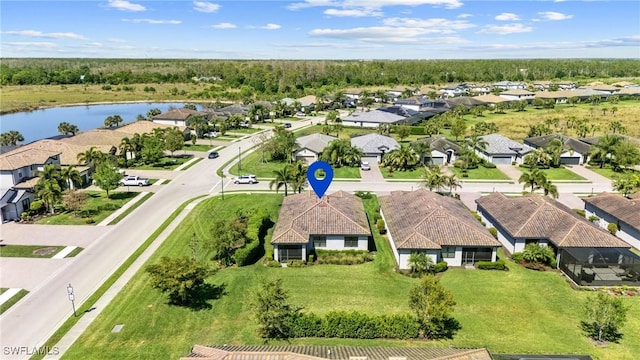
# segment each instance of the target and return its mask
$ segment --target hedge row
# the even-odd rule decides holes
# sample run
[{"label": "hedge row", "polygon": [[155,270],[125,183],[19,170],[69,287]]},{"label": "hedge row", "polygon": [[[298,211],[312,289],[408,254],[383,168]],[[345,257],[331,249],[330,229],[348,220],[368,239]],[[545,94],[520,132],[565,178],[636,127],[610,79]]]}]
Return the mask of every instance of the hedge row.
[{"label": "hedge row", "polygon": [[267,228],[272,224],[268,213],[264,210],[260,210],[252,215],[247,222],[247,234],[246,234],[248,241],[245,246],[235,251],[233,257],[237,266],[245,266],[255,263],[261,257],[262,253],[264,240],[261,234],[266,233]]},{"label": "hedge row", "polygon": [[406,339],[417,338],[419,335],[419,326],[416,318],[407,314],[385,315],[370,315],[357,312],[353,312],[333,311],[322,317],[312,313],[306,314],[299,314],[294,318],[291,330],[291,338],[312,337],[339,338],[370,339],[386,338],[391,339]]},{"label": "hedge row", "polygon": [[358,264],[362,264],[366,262],[373,261],[374,257],[372,254],[365,250],[345,250],[341,251],[331,250],[316,250],[318,264],[352,265]]},{"label": "hedge row", "polygon": [[410,134],[413,135],[424,135],[426,134],[425,129],[425,127],[421,126],[411,126],[410,129]]},{"label": "hedge row", "polygon": [[494,262],[484,261],[480,261],[476,264],[478,269],[487,270],[505,270],[506,266],[504,260],[500,259]]}]

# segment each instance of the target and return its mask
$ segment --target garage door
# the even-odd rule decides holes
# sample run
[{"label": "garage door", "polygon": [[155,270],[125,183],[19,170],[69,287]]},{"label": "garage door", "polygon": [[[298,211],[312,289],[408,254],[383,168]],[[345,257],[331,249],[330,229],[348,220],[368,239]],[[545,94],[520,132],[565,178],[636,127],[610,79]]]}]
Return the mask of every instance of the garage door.
[{"label": "garage door", "polygon": [[444,163],[444,158],[442,157],[432,157],[431,159],[431,163],[435,165],[443,165]]},{"label": "garage door", "polygon": [[561,157],[560,159],[560,163],[562,164],[569,165],[579,165],[580,161],[580,157]]},{"label": "garage door", "polygon": [[496,165],[510,165],[512,161],[512,158],[510,157],[505,157],[495,156],[493,157],[492,158],[492,163]]},{"label": "garage door", "polygon": [[368,156],[363,156],[361,159],[362,162],[367,162],[370,164],[378,164],[378,157],[376,156],[372,156],[369,154],[366,155]]}]

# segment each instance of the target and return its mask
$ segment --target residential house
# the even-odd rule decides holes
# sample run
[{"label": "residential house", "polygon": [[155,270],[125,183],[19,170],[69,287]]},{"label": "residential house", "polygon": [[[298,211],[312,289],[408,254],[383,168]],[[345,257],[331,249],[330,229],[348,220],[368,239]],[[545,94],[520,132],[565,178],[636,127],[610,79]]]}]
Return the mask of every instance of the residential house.
[{"label": "residential house", "polygon": [[562,151],[560,157],[560,164],[567,165],[582,165],[588,162],[591,150],[591,146],[583,141],[559,134],[552,134],[550,135],[538,136],[524,139],[524,144],[536,148],[546,148],[552,140],[559,139],[562,144]]},{"label": "residential house", "polygon": [[398,99],[394,101],[394,105],[398,106],[415,111],[423,111],[427,110],[431,108],[437,109],[438,108],[448,108],[448,104],[443,100],[435,100],[427,98],[423,96],[411,96],[413,97],[402,99]]},{"label": "residential house", "polygon": [[505,90],[509,90],[526,89],[526,84],[519,82],[504,81],[500,81],[492,84],[492,88],[497,89]]},{"label": "residential house", "polygon": [[346,126],[376,128],[381,124],[385,124],[394,125],[403,123],[407,116],[395,114],[396,113],[375,109],[377,110],[363,111],[357,111],[346,117],[341,117],[343,126]]},{"label": "residential house", "polygon": [[577,93],[573,91],[564,90],[560,91],[551,91],[537,92],[534,98],[537,98],[545,100],[551,99],[555,101],[556,104],[562,104],[567,103],[569,98],[575,97],[580,99]]},{"label": "residential house", "polygon": [[412,253],[420,252],[429,255],[434,262],[446,261],[449,266],[472,265],[479,261],[495,261],[500,244],[479,221],[474,218],[468,208],[459,200],[452,197],[440,195],[425,189],[413,191],[393,191],[391,195],[379,197],[381,215],[387,227],[387,234],[399,269],[410,269],[409,259]]},{"label": "residential house", "polygon": [[446,98],[460,96],[467,94],[467,88],[461,84],[457,84],[459,85],[452,85],[441,87],[438,92],[444,97]]},{"label": "residential house", "polygon": [[316,133],[297,138],[296,142],[298,147],[294,154],[294,159],[304,161],[308,163],[316,161],[324,149],[330,142],[338,139],[337,137]]},{"label": "residential house", "polygon": [[346,98],[352,100],[357,103],[357,102],[360,98],[361,90],[348,90],[344,92],[345,99]]},{"label": "residential house", "polygon": [[509,165],[513,163],[522,164],[525,155],[534,150],[532,147],[517,142],[499,134],[490,134],[479,137],[488,143],[484,149],[475,148],[475,151],[478,156],[487,161],[497,165]]},{"label": "residential house", "polygon": [[515,101],[527,100],[528,101],[534,99],[535,95],[535,93],[522,89],[515,89],[513,90],[507,90],[500,93],[499,96],[506,99],[506,100]]},{"label": "residential house", "polygon": [[640,285],[640,256],[629,251],[629,245],[576,213],[571,209],[548,196],[532,195],[510,198],[500,193],[493,192],[476,200],[477,212],[488,227],[497,228],[498,239],[509,253],[524,251],[526,244],[533,243],[551,247],[554,251],[559,268],[577,284],[594,286],[632,284]]},{"label": "residential house", "polygon": [[[301,109],[310,108],[308,109],[313,110],[315,109],[315,105],[318,99],[316,96],[312,95],[308,95],[297,99],[298,103],[300,103]],[[300,109],[296,109],[296,110],[300,110]]]},{"label": "residential house", "polygon": [[594,90],[600,92],[604,94],[611,95],[618,93],[620,90],[620,88],[615,86],[602,84],[603,85],[595,85],[587,87],[585,88]]},{"label": "residential house", "polygon": [[460,105],[464,106],[468,109],[470,109],[476,106],[485,104],[486,103],[474,97],[466,96],[461,96],[454,98],[445,100],[445,101],[448,105],[449,108],[452,109]]},{"label": "residential house", "polygon": [[22,213],[30,208],[30,205],[34,198],[33,187],[32,182],[26,187],[24,183],[32,179],[36,178],[38,171],[42,171],[45,165],[51,164],[56,165],[60,164],[60,152],[36,149],[31,147],[20,147],[6,153],[0,154],[0,220],[3,222],[16,220],[20,219]]},{"label": "residential house", "polygon": [[251,105],[239,104],[234,104],[220,108],[206,108],[201,112],[209,118],[226,119],[234,115],[239,115],[246,119],[248,113]]},{"label": "residential house", "polygon": [[602,228],[607,229],[608,225],[612,223],[616,225],[618,230],[615,235],[637,249],[640,249],[640,195],[636,194],[634,197],[628,198],[618,194],[607,193],[604,193],[581,199],[585,202],[585,216],[588,218],[592,216],[598,217],[597,224]]},{"label": "residential house", "polygon": [[424,137],[416,139],[416,142],[424,142],[428,144],[431,150],[430,154],[426,154],[424,157],[423,162],[428,164],[443,165],[449,164],[455,162],[462,149],[460,145],[450,140],[443,137]]},{"label": "residential house", "polygon": [[539,91],[549,91],[553,88],[555,88],[559,91],[568,90],[572,90],[576,88],[576,83],[567,81],[560,82],[542,81],[537,81],[532,84],[534,88]]},{"label": "residential house", "polygon": [[507,102],[508,100],[502,97],[492,94],[484,94],[486,95],[481,95],[473,97],[474,99],[479,101],[488,106],[495,106],[495,104],[500,103]]},{"label": "residential house", "polygon": [[161,124],[180,126],[188,126],[187,122],[189,117],[197,115],[202,115],[206,116],[208,113],[185,108],[176,108],[178,109],[173,109],[161,114],[152,117],[152,121],[156,123]]},{"label": "residential house", "polygon": [[271,242],[274,246],[274,259],[281,262],[285,262],[289,260],[307,260],[310,253],[316,249],[333,250],[368,250],[369,237],[371,233],[362,201],[358,196],[340,191],[318,199],[312,192],[291,195],[284,198],[273,234]]},{"label": "residential house", "polygon": [[390,137],[374,133],[360,136],[351,138],[351,145],[361,150],[363,153],[362,161],[376,162],[380,162],[385,154],[396,149],[399,149],[400,147],[396,140]]}]

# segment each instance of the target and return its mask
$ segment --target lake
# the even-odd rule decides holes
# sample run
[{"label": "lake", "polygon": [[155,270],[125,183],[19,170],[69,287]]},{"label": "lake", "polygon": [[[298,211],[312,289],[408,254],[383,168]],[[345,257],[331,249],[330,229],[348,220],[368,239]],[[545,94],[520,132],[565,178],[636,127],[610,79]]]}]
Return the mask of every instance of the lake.
[{"label": "lake", "polygon": [[58,124],[65,121],[77,126],[81,132],[104,126],[104,120],[109,116],[120,115],[125,123],[134,122],[139,114],[146,116],[147,111],[153,108],[159,108],[164,114],[170,107],[183,108],[185,103],[124,103],[119,104],[91,105],[64,107],[58,107],[32,111],[9,114],[0,116],[0,129],[2,133],[17,129],[25,138],[24,144],[41,139],[59,135],[57,130]]}]

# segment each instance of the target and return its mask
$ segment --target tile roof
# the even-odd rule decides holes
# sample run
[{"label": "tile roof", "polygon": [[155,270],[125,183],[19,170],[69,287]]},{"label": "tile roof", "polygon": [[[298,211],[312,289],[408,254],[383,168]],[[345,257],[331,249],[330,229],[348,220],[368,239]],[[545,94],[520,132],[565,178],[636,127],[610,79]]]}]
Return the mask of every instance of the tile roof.
[{"label": "tile roof", "polygon": [[71,144],[85,146],[103,145],[118,146],[123,138],[127,136],[127,134],[115,130],[103,129],[96,129],[88,131],[81,132],[73,136],[60,139],[60,141]]},{"label": "tile roof", "polygon": [[381,135],[379,134],[374,133],[366,135],[351,138],[351,145],[360,149],[366,154],[377,153],[382,153],[384,149],[385,154],[400,147],[396,140],[390,137]]},{"label": "tile roof", "polygon": [[500,95],[513,95],[517,96],[522,95],[535,95],[535,93],[522,89],[510,89],[512,90],[507,90],[500,93]]},{"label": "tile roof", "polygon": [[342,118],[343,121],[366,122],[367,123],[388,123],[390,124],[398,122],[405,119],[405,116],[395,114],[391,112],[376,110],[369,111],[364,111],[354,112],[352,115]]},{"label": "tile roof", "polygon": [[423,189],[410,192],[398,191],[379,198],[381,209],[386,219],[388,228],[397,249],[439,249],[443,246],[500,246],[499,242],[472,215],[469,209],[459,200]]},{"label": "tile roof", "polygon": [[589,204],[607,213],[634,228],[640,232],[640,198],[627,198],[621,195],[608,193],[603,193],[598,195],[593,196],[582,199],[586,204]]},{"label": "tile roof", "polygon": [[476,96],[473,98],[480,101],[483,103],[488,104],[492,104],[504,102],[507,102],[508,100],[499,96],[492,94],[488,94],[484,95]]},{"label": "tile roof", "polygon": [[35,148],[29,145],[25,145],[6,153],[0,154],[0,170],[14,170],[33,165],[40,165],[45,164],[48,159],[62,153],[58,151]]},{"label": "tile roof", "polygon": [[443,137],[422,137],[424,138],[419,138],[415,141],[419,141],[427,143],[430,147],[431,150],[436,150],[445,153],[449,150],[453,150],[455,153],[459,153],[461,151],[462,147],[456,143],[450,140]]},{"label": "tile roof", "polygon": [[271,244],[299,244],[308,243],[310,235],[371,235],[364,207],[361,198],[343,191],[339,191],[319,199],[312,192],[290,195],[285,198],[281,207],[278,220],[273,233]]},{"label": "tile roof", "polygon": [[495,192],[475,200],[483,212],[490,216],[512,237],[517,238],[540,239],[547,239],[557,247],[611,247],[628,248],[629,245],[580,216],[570,209],[557,201],[546,196],[530,195],[514,198],[509,198],[500,193]]},{"label": "tile roof", "polygon": [[150,121],[142,120],[119,126],[115,131],[122,133],[126,136],[130,136],[136,134],[152,133],[154,129],[158,128],[162,129],[169,128],[177,128],[183,132],[186,128],[185,126],[178,126],[156,123]]},{"label": "tile roof", "polygon": [[190,354],[182,359],[200,358],[210,360],[314,360],[318,359],[345,360],[356,357],[371,360],[388,360],[395,357],[404,358],[408,360],[492,360],[491,356],[487,349],[460,349],[449,347],[419,347],[382,347],[326,346],[282,345],[239,345],[209,346],[195,345]]},{"label": "tile roof", "polygon": [[588,144],[579,140],[559,134],[552,134],[550,135],[546,135],[534,137],[524,139],[524,143],[531,146],[538,148],[544,148],[554,139],[560,139],[563,143],[565,148],[567,148],[576,152],[579,154],[589,154],[591,150],[591,146]]},{"label": "tile roof", "polygon": [[323,150],[330,142],[339,139],[333,136],[317,133],[299,137],[296,141],[300,148],[305,148],[311,150],[316,153],[320,154]]},{"label": "tile roof", "polygon": [[488,134],[490,135],[479,136],[487,142],[486,148],[482,151],[487,154],[509,154],[514,155],[521,154],[525,154],[534,150],[532,147],[517,142],[502,135],[498,134]]},{"label": "tile roof", "polygon": [[178,109],[173,109],[159,115],[153,116],[153,120],[180,120],[185,121],[190,115],[205,114],[202,112],[186,108],[176,108]]},{"label": "tile roof", "polygon": [[298,102],[304,107],[308,106],[313,105],[316,103],[317,99],[317,97],[313,95],[308,95],[297,99]]}]

